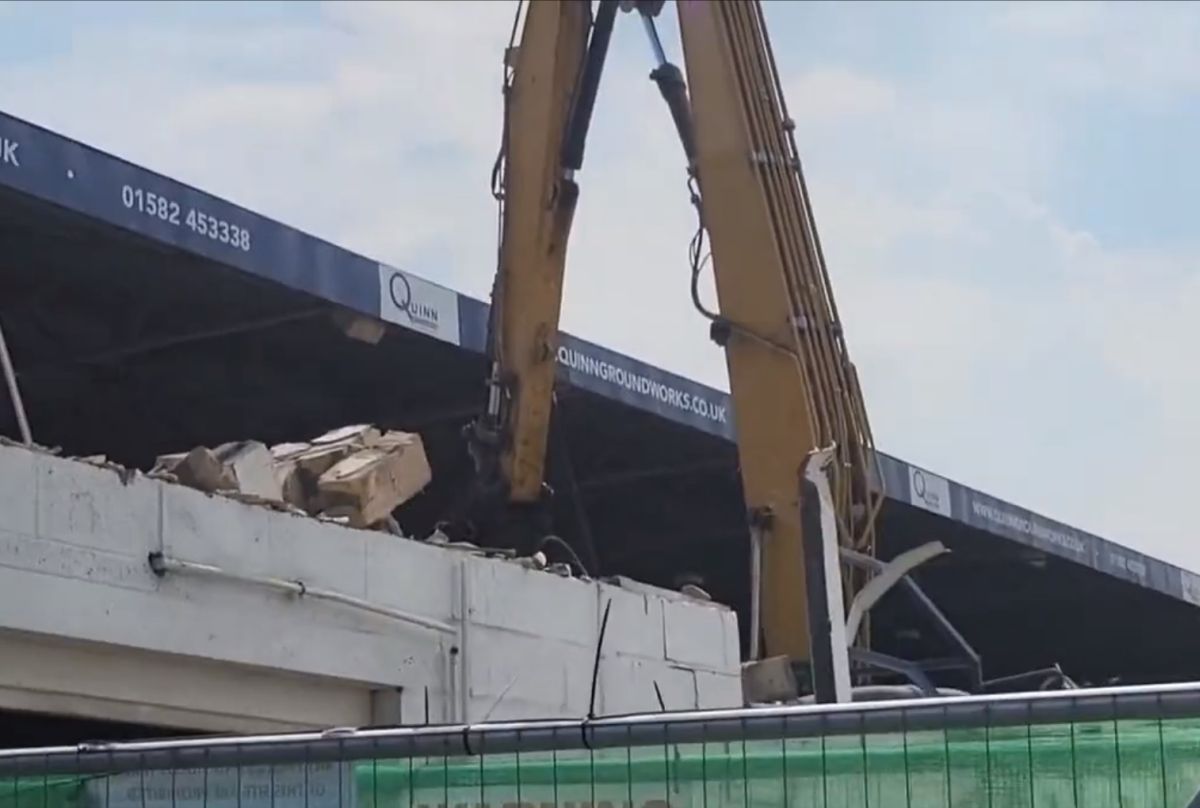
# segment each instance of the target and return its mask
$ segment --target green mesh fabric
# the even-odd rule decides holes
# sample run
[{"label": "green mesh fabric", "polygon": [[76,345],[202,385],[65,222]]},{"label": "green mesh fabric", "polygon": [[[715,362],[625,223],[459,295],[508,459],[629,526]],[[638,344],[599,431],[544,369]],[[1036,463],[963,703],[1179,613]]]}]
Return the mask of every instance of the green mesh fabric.
[{"label": "green mesh fabric", "polygon": [[675,808],[808,808],[1060,808],[1071,807],[1187,808],[1200,786],[1200,722],[1195,719],[917,732],[823,738],[682,745],[356,762],[347,765],[277,766],[125,773],[108,777],[32,777],[0,782],[0,808]]}]

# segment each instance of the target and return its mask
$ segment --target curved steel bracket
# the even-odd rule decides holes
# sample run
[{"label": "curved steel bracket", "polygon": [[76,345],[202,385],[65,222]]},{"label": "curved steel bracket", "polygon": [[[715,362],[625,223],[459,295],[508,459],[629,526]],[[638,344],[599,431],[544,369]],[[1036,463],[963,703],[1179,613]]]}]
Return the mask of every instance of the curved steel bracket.
[{"label": "curved steel bracket", "polygon": [[902,553],[890,561],[882,564],[882,568],[856,595],[847,614],[845,635],[848,643],[852,643],[857,635],[863,619],[868,611],[890,590],[913,569],[923,563],[948,551],[940,541],[932,541]]}]

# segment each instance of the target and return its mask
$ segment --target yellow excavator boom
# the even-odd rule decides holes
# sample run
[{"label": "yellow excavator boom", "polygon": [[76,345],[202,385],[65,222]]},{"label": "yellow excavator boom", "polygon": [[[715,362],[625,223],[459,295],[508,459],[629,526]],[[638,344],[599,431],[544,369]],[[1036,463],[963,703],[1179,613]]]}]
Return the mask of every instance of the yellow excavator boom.
[{"label": "yellow excavator boom", "polygon": [[[663,2],[620,2],[620,8],[641,13],[659,65],[653,73],[683,141],[701,226],[691,248],[693,302],[711,322],[710,335],[726,350],[742,479],[762,590],[754,611],[753,652],[810,659],[810,624],[801,511],[802,472],[814,450],[834,450],[827,469],[839,543],[870,553],[879,495],[872,483],[871,437],[856,375],[848,356],[763,15],[759,0],[676,0],[687,77],[668,62],[653,26]],[[508,53],[500,260],[493,298],[491,332],[493,365],[488,427],[499,459],[495,467],[510,502],[531,503],[540,497],[553,396],[554,362],[568,235],[578,192],[575,177],[618,2],[602,0],[595,9],[587,0],[534,0],[526,6],[520,40]],[[708,235],[718,300],[715,312],[705,309],[696,280],[705,263],[704,234]]]},{"label": "yellow excavator boom", "polygon": [[520,43],[505,54],[512,73],[505,90],[503,186],[500,263],[493,290],[493,321],[489,330],[493,362],[492,411],[506,422],[500,472],[512,502],[533,503],[541,496],[553,393],[556,347],[568,237],[579,191],[573,180],[563,169],[562,153],[593,22],[587,2],[530,2]]}]

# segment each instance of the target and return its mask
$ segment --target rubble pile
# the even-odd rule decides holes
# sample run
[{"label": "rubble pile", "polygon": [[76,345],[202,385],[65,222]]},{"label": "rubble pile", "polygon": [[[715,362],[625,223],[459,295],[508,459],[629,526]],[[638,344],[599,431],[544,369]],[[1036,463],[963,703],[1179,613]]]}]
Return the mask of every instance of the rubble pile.
[{"label": "rubble pile", "polygon": [[390,514],[425,488],[433,478],[422,441],[417,434],[381,430],[369,424],[341,427],[305,443],[288,443],[270,447],[258,441],[239,441],[212,448],[200,446],[188,452],[160,456],[151,474],[171,477],[180,483],[210,493],[223,493],[280,505],[356,527],[399,531]]}]

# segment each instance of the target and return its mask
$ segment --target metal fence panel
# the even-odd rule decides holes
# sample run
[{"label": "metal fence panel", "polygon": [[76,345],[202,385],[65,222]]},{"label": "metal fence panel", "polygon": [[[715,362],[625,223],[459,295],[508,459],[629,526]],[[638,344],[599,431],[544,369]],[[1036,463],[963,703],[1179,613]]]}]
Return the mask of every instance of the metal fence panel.
[{"label": "metal fence panel", "polygon": [[1160,718],[932,729],[803,737],[721,739],[717,741],[456,755],[396,757],[335,763],[230,766],[95,774],[27,776],[0,781],[0,808],[810,808],[1186,808],[1200,786],[1200,718]]}]

